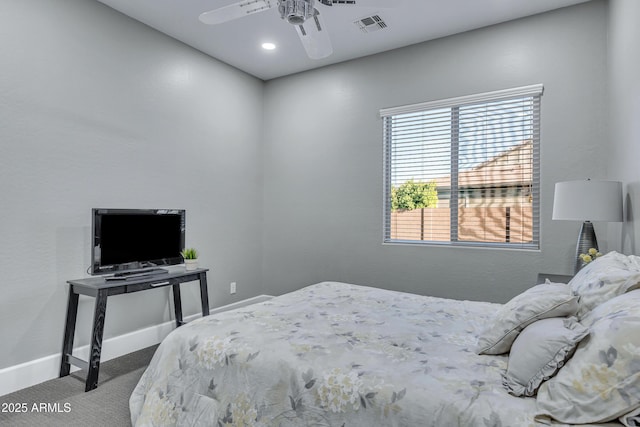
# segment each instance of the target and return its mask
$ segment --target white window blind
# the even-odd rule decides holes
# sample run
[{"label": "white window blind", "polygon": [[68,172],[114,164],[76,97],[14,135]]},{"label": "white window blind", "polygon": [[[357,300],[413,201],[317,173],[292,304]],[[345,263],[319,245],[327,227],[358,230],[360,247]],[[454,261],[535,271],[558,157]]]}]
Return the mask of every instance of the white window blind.
[{"label": "white window blind", "polygon": [[384,242],[472,245],[520,248],[539,248],[539,184],[540,100],[543,90],[542,84],[399,107],[384,109],[380,112],[384,125]]}]

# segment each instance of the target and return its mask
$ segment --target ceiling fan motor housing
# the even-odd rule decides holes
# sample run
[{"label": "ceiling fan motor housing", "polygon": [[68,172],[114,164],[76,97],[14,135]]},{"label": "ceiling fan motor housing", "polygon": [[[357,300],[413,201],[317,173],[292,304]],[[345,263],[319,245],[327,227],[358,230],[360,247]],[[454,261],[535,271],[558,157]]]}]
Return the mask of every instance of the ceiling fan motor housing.
[{"label": "ceiling fan motor housing", "polygon": [[302,25],[306,20],[314,15],[314,0],[279,0],[278,10],[280,11],[281,18],[286,20],[293,25]]}]

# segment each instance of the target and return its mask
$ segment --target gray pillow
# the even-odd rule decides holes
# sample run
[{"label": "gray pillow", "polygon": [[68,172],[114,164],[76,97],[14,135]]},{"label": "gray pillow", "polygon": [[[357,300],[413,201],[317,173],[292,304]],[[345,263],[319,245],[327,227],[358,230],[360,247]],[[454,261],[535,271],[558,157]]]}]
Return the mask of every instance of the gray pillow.
[{"label": "gray pillow", "polygon": [[549,318],[537,321],[524,329],[513,343],[509,357],[507,370],[503,378],[503,382],[510,394],[517,396],[531,396],[535,395],[540,385],[555,374],[573,354],[578,343],[589,333],[588,329],[579,324],[575,318]]}]

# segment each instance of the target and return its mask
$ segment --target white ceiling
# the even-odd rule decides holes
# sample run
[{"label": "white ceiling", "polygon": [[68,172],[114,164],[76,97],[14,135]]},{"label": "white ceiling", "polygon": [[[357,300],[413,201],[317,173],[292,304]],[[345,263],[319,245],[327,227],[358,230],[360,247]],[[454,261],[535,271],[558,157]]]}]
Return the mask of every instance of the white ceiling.
[{"label": "white ceiling", "polygon": [[[207,54],[259,78],[265,80],[377,53],[437,38],[584,2],[589,0],[357,0],[357,6],[343,5],[325,6],[316,1],[316,7],[322,15],[333,46],[333,55],[320,60],[309,59],[292,25],[281,19],[276,8],[217,25],[207,25],[200,22],[197,17],[203,12],[231,4],[238,0],[97,0],[135,19]],[[368,33],[363,32],[352,22],[373,14],[379,14],[389,26],[385,29]],[[272,51],[262,50],[261,44],[267,41],[275,43],[278,47]],[[381,4],[389,7],[374,7]]]}]

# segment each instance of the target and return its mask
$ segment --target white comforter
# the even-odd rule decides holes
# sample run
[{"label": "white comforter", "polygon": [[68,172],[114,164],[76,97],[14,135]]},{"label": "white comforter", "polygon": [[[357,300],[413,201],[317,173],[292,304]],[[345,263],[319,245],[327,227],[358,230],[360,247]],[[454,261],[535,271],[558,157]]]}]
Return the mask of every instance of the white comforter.
[{"label": "white comforter", "polygon": [[512,397],[502,386],[502,375],[507,365],[507,356],[479,356],[474,353],[477,335],[499,306],[491,303],[448,300],[327,281],[262,303],[200,319],[175,330],[162,343],[129,400],[134,426],[364,426],[448,426],[534,427],[535,399]]}]

